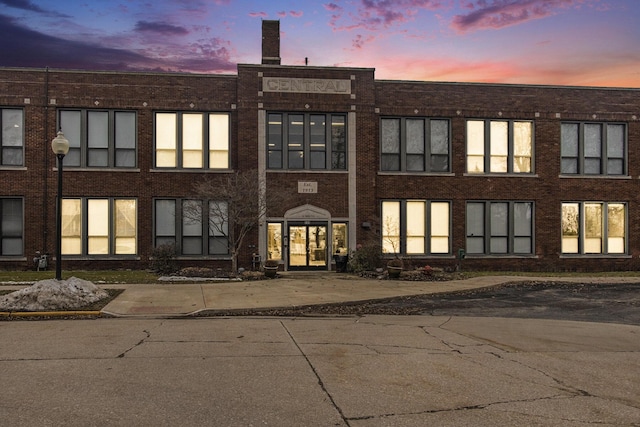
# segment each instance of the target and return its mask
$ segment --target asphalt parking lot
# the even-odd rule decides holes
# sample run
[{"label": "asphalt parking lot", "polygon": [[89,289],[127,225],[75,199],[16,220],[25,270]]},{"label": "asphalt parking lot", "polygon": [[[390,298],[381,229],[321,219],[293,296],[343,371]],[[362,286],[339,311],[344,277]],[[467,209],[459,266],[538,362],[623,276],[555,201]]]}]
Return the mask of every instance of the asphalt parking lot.
[{"label": "asphalt parking lot", "polygon": [[[308,315],[417,315],[492,317],[566,320],[640,325],[640,283],[571,283],[540,280],[505,284],[486,288],[425,295],[396,297],[359,302],[316,305],[291,309],[261,310],[226,312],[218,312],[214,315],[242,314],[277,315],[293,316]],[[202,315],[213,315],[206,312]]]}]

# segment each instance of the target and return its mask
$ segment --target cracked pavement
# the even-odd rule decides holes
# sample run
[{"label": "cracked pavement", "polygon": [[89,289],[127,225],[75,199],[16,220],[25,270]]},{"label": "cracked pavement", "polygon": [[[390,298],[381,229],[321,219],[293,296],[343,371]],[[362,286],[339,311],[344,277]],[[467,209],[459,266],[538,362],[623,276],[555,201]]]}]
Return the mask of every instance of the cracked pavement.
[{"label": "cracked pavement", "polygon": [[0,417],[6,425],[124,426],[203,425],[230,426],[496,426],[640,426],[640,326],[630,325],[531,319],[430,316],[369,316],[284,318],[252,317],[177,319],[106,319],[67,321],[0,322],[0,366],[4,393],[0,403]]}]

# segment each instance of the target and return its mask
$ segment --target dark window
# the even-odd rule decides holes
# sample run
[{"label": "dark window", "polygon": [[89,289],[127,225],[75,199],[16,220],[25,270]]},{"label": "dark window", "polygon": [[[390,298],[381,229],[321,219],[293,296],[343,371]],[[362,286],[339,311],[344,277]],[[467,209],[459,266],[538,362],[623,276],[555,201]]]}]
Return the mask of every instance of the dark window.
[{"label": "dark window", "polygon": [[561,123],[561,173],[573,175],[627,175],[626,125],[616,123],[610,124],[600,123]]},{"label": "dark window", "polygon": [[64,133],[69,142],[70,148],[64,159],[64,166],[105,168],[109,167],[128,168],[136,167],[136,150],[137,144],[136,113],[131,111],[73,110],[59,110],[59,127]]},{"label": "dark window", "polygon": [[466,254],[516,255],[533,254],[533,202],[506,202],[500,201],[498,202],[468,202],[466,206]]},{"label": "dark window", "polygon": [[382,118],[381,123],[381,171],[430,172],[434,173],[450,171],[450,142],[449,121],[444,119],[414,118]]},{"label": "dark window", "polygon": [[346,116],[337,114],[268,113],[267,118],[267,153],[269,169],[300,169],[329,170],[345,170],[347,149],[346,134]]},{"label": "dark window", "polygon": [[0,226],[0,236],[1,240],[0,255],[5,256],[18,256],[23,255],[23,203],[22,199],[16,198],[5,198],[0,200],[0,215],[1,219]]},{"label": "dark window", "polygon": [[1,146],[1,150],[0,154],[2,166],[22,166],[24,153],[24,132],[23,111],[20,109],[10,109],[1,109],[0,120],[2,131],[0,142]]}]

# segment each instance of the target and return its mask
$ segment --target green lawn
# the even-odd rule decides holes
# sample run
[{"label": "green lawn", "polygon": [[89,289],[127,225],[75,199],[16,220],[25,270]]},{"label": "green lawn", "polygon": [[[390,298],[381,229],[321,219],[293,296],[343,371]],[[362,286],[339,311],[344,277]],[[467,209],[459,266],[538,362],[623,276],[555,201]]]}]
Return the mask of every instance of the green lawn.
[{"label": "green lawn", "polygon": [[[158,283],[158,275],[149,271],[141,270],[104,270],[92,271],[79,270],[77,271],[62,271],[62,279],[74,277],[90,281],[96,284],[139,284]],[[15,282],[33,282],[55,278],[55,271],[49,270],[47,271],[0,271],[0,283]]]}]

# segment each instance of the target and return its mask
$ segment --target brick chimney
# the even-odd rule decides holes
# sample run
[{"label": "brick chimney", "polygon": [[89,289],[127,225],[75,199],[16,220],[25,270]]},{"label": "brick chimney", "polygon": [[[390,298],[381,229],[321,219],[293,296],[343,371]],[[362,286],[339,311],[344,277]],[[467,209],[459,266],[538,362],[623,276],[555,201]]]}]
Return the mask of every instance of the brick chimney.
[{"label": "brick chimney", "polygon": [[279,31],[280,24],[279,20],[262,20],[262,64],[279,65],[281,64],[280,51],[280,29]]}]

